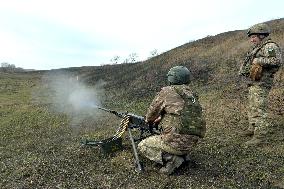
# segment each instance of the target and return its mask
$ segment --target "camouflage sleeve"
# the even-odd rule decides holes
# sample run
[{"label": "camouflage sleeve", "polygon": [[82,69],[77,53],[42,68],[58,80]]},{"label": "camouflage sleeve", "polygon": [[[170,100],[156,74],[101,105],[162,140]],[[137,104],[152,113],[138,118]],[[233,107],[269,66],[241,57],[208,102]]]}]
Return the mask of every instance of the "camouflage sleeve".
[{"label": "camouflage sleeve", "polygon": [[274,66],[280,66],[282,62],[282,59],[281,50],[277,44],[273,43],[267,43],[262,49],[262,53],[261,51],[262,56],[257,58],[256,57],[254,61],[255,61],[261,65],[265,67]]},{"label": "camouflage sleeve", "polygon": [[164,103],[165,91],[162,89],[155,97],[151,103],[149,107],[145,116],[147,122],[152,122],[160,116],[164,108]]}]

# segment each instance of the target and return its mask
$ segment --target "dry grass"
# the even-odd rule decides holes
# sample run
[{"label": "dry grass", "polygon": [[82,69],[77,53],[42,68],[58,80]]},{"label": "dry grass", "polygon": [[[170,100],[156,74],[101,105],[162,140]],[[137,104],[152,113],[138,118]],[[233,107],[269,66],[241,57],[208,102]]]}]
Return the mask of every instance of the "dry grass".
[{"label": "dry grass", "polygon": [[[49,106],[48,96],[54,94],[42,92],[48,87],[40,83],[43,73],[32,72],[24,73],[0,73],[0,114],[1,118],[0,127],[0,188],[127,188],[257,188],[283,188],[284,172],[284,155],[283,135],[284,131],[283,108],[283,84],[274,88],[271,98],[271,106],[275,116],[272,131],[268,137],[271,143],[255,148],[245,148],[243,144],[250,139],[241,137],[239,132],[247,128],[246,109],[246,92],[236,76],[239,61],[245,51],[246,46],[243,40],[237,41],[243,34],[239,31],[234,31],[203,39],[181,46],[147,61],[142,63],[64,69],[69,73],[79,75],[81,79],[91,87],[101,79],[105,81],[106,98],[103,105],[120,111],[125,110],[143,115],[151,100],[160,87],[166,84],[164,75],[171,66],[181,64],[190,68],[195,79],[191,86],[199,95],[207,123],[207,131],[206,136],[192,153],[192,161],[182,167],[171,176],[156,174],[159,167],[141,156],[146,170],[142,175],[134,172],[133,157],[130,144],[127,138],[123,139],[124,149],[108,156],[104,156],[98,148],[83,148],[80,144],[80,138],[102,138],[110,136],[114,133],[119,120],[111,115],[103,114],[95,119],[88,117],[74,124],[71,117],[65,114],[52,111]],[[274,36],[283,44],[283,31],[284,19],[270,22],[271,26],[278,26]],[[43,99],[34,97],[35,92],[42,95]]]}]

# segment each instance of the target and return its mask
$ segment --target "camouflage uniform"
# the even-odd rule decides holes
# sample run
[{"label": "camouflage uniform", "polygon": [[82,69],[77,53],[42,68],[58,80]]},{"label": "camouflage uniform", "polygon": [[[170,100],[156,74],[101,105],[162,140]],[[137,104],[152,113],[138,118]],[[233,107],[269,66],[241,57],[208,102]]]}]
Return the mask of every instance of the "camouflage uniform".
[{"label": "camouflage uniform", "polygon": [[202,117],[202,109],[199,103],[196,94],[195,96],[187,85],[170,85],[172,86],[163,87],[154,99],[148,109],[146,116],[146,120],[149,122],[154,122],[161,114],[162,118],[161,124],[163,131],[161,135],[152,136],[141,141],[138,145],[140,152],[148,158],[158,163],[163,164],[163,154],[166,153],[177,155],[186,155],[194,147],[199,138],[203,138],[206,130],[205,123]]},{"label": "camouflage uniform", "polygon": [[[281,57],[281,51],[279,46],[269,38],[265,37],[259,45],[254,46],[252,50],[247,54],[251,57],[248,57],[249,61],[245,66],[241,67],[240,71],[240,75],[244,75],[250,80],[248,98],[248,115],[249,125],[247,135],[253,135],[253,139],[247,142],[248,145],[253,144],[257,138],[257,140],[262,140],[267,133],[270,126],[270,123],[267,111],[268,103],[268,95],[273,83],[274,74],[277,72],[282,62]],[[250,72],[253,66],[252,62],[256,63],[260,65],[262,70],[261,76],[259,80],[255,80],[250,77]]]}]

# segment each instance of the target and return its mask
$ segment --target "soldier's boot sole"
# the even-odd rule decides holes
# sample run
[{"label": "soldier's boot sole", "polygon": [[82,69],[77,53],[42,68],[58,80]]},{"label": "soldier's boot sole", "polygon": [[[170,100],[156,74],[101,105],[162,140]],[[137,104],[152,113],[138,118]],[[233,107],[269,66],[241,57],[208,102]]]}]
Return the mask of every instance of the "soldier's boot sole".
[{"label": "soldier's boot sole", "polygon": [[175,169],[181,166],[184,161],[184,158],[179,156],[177,156],[175,155],[166,165],[166,166],[161,168],[159,171],[159,172],[163,174],[170,175],[174,172]]}]

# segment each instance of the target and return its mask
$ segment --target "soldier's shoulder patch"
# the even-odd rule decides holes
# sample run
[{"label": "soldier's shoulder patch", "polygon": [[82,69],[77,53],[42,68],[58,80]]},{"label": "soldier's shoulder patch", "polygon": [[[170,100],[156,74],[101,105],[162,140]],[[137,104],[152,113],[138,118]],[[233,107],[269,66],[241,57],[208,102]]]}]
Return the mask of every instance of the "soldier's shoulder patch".
[{"label": "soldier's shoulder patch", "polygon": [[275,57],[276,55],[275,48],[274,48],[271,46],[270,45],[267,49],[267,50],[269,57]]}]

